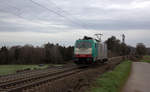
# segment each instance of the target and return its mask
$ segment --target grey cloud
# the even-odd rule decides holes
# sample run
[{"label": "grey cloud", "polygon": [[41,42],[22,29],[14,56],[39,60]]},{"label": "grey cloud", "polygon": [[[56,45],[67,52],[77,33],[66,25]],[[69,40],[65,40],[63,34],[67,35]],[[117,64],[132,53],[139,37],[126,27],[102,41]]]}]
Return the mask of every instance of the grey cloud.
[{"label": "grey cloud", "polygon": [[[150,21],[138,21],[132,20],[128,21],[116,20],[87,20],[83,21],[85,20],[81,20],[85,23],[87,24],[83,26],[86,26],[87,29],[100,30],[117,30],[115,31],[120,30],[149,30],[150,28]],[[82,28],[82,26],[75,26],[75,28],[78,27],[78,28]]]},{"label": "grey cloud", "polygon": [[[29,0],[12,0],[8,2],[8,0],[2,1],[0,9],[12,14],[18,15],[28,20],[40,20],[52,22],[56,24],[57,25],[61,25],[59,24],[65,25],[69,27],[82,29],[84,25],[85,26],[87,27],[84,29],[92,29],[101,30],[99,29],[108,30],[117,30],[123,29],[121,30],[128,29],[150,29],[149,25],[150,17],[149,19],[150,13],[146,13],[148,12],[144,10],[136,10],[138,9],[130,10],[121,10],[109,9],[105,9],[105,7],[95,7],[91,6],[91,4],[94,5],[92,4],[102,3],[102,5],[108,4],[112,5],[113,4],[126,4],[131,3],[137,1],[135,0],[117,0],[113,1],[107,0],[88,0],[90,1],[85,0],[81,1],[82,0],[57,0],[55,1],[56,5],[55,5],[48,0],[48,1],[43,2],[40,0],[34,0],[34,1],[39,3],[49,9],[53,10],[59,14],[61,15],[58,15],[53,12],[50,12],[50,11],[34,3]],[[142,16],[141,12],[148,14]],[[61,7],[63,9],[58,8],[57,5]],[[66,12],[65,13],[62,9],[66,10]],[[140,21],[141,19],[142,21],[142,22]],[[101,6],[101,4],[99,5],[100,6]],[[68,13],[69,11],[69,15]]]},{"label": "grey cloud", "polygon": [[[30,32],[51,33],[56,33],[63,32],[80,30],[82,31],[83,29],[88,31],[95,30],[113,31],[124,30],[124,31],[129,30],[150,30],[150,14],[149,10],[150,8],[150,4],[148,7],[148,3],[144,5],[142,3],[146,1],[147,2],[149,1],[147,0],[95,0],[57,0],[53,1],[49,0],[32,0],[42,5],[42,7],[34,3],[29,0],[1,0],[0,7],[0,32],[25,32],[29,31]],[[139,5],[136,6],[136,2]],[[8,19],[5,22],[4,19]],[[141,2],[142,5],[140,5]]]}]

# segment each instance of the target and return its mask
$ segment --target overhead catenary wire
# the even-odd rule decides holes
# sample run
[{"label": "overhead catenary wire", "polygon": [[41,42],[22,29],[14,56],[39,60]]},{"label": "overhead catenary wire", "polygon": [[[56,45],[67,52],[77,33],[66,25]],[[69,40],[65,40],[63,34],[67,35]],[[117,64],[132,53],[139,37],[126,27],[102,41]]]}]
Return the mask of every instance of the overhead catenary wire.
[{"label": "overhead catenary wire", "polygon": [[56,6],[56,8],[60,9],[61,11],[69,15],[70,16],[72,16],[72,19],[79,21],[82,26],[86,29],[87,29],[89,28],[85,25],[87,24],[83,22],[68,12],[64,10],[59,7],[53,2],[51,0],[47,0]]},{"label": "overhead catenary wire", "polygon": [[[80,21],[80,24],[86,28],[88,27],[84,26],[85,22],[84,24],[82,21],[75,17],[73,15],[66,11],[62,9],[58,6],[57,5],[57,4],[50,0],[46,0],[50,3],[53,4],[56,8],[57,9],[61,11],[63,13],[68,15],[72,17],[71,19],[77,21],[75,20]],[[70,17],[69,16],[69,18],[70,18]]]},{"label": "overhead catenary wire", "polygon": [[[5,0],[5,5],[6,5],[14,9],[18,12],[22,11],[21,10],[15,6],[11,6],[13,5],[8,2],[10,1]],[[5,11],[4,10],[4,12],[5,12]]]},{"label": "overhead catenary wire", "polygon": [[[30,21],[32,20],[29,20],[21,16],[21,13],[19,14],[12,12],[7,12],[6,10],[0,9],[1,12],[5,12],[13,15],[21,19],[27,20]],[[18,8],[9,4],[8,2],[7,5],[8,6],[18,11],[19,12],[21,12],[21,9]],[[6,6],[6,3],[5,4]]]},{"label": "overhead catenary wire", "polygon": [[[17,17],[21,19],[22,19],[32,22],[33,23],[35,22],[30,19],[27,19],[20,15],[22,14],[20,13],[19,14],[14,12],[15,11],[9,12],[8,11],[4,9],[0,9],[1,13],[2,12],[8,13]],[[5,6],[6,5],[16,10],[16,11],[21,12],[21,9],[18,8],[14,6],[11,6],[11,5],[7,3],[7,5],[5,2]],[[39,24],[40,24],[40,23],[39,22]]]},{"label": "overhead catenary wire", "polygon": [[53,10],[46,7],[39,3],[32,0],[30,0],[32,3],[37,5],[49,11],[50,12],[51,12],[59,16],[64,18],[65,19],[69,21],[73,24],[77,25],[83,28],[84,29],[88,29],[86,27],[71,19]]},{"label": "overhead catenary wire", "polygon": [[[9,11],[9,14],[12,14],[13,15],[22,19],[25,19],[26,21],[26,19],[19,15],[11,12],[11,13]],[[7,11],[1,9],[0,10],[0,11],[5,12]],[[7,12],[7,13],[8,13],[8,12]]]},{"label": "overhead catenary wire", "polygon": [[[46,9],[46,10],[55,14],[61,17],[62,17],[71,23],[75,25],[77,25],[83,28],[83,29],[87,29],[86,26],[82,25],[85,24],[81,22],[81,21],[74,17],[71,17],[72,15],[69,13],[65,11],[59,7],[53,2],[49,0],[48,2],[49,2],[54,5],[57,9],[61,11],[61,13],[49,8],[44,6],[44,5],[41,4],[32,0],[27,0],[29,1],[36,5],[42,7],[40,8]],[[26,20],[29,20],[21,16],[21,13],[18,14],[17,12],[17,14],[13,12],[7,12],[14,15],[18,17]],[[16,11],[21,12],[21,9],[17,7],[13,6],[11,6],[9,5],[11,4],[7,3],[9,7],[10,6],[12,8],[14,8]],[[66,17],[68,16],[61,14],[63,13],[69,15],[71,16],[69,17]],[[8,11],[4,11],[2,10],[0,11],[6,12]],[[31,21],[30,19],[29,21]]]}]

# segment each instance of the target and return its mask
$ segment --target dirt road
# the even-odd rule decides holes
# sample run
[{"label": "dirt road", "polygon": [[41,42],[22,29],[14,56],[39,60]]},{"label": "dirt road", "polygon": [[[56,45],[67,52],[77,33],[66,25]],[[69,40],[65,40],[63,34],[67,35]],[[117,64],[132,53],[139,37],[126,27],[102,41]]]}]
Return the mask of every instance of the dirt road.
[{"label": "dirt road", "polygon": [[139,62],[133,62],[132,66],[131,75],[130,75],[128,80],[122,90],[122,92],[150,92],[150,65],[149,63]]}]

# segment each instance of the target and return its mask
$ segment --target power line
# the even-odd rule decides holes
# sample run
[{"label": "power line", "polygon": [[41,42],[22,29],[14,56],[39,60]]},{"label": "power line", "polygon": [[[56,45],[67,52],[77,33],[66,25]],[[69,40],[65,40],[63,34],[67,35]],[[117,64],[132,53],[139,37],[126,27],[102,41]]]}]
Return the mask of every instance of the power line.
[{"label": "power line", "polygon": [[[73,19],[71,19],[65,16],[65,15],[63,15],[56,11],[53,10],[52,9],[50,9],[32,0],[28,0],[31,1],[33,4],[35,4],[49,11],[48,11],[53,13],[59,16],[65,18],[66,20],[69,20],[73,24],[81,26],[82,28],[86,29],[86,27],[84,25],[80,24],[81,23],[81,21],[77,22],[75,21],[75,17],[74,20]],[[55,5],[56,8],[65,14],[72,15],[69,13],[60,8],[56,4],[51,1],[48,1],[54,5]],[[29,20],[21,16],[20,16],[20,14],[17,14],[12,12],[11,13],[9,12],[10,14],[12,14],[20,18],[25,19],[25,20]],[[22,10],[14,6],[10,6],[10,4],[8,2],[7,5],[13,8],[19,12]],[[7,12],[3,10],[0,11]],[[77,20],[77,19],[76,19]],[[30,20],[29,21],[30,21]],[[80,22],[80,23],[79,23]]]},{"label": "power line", "polygon": [[[36,23],[28,19],[25,18],[15,13],[13,13],[12,12],[11,13],[9,12],[9,14],[11,14],[21,19],[23,19],[31,22],[34,23]],[[8,12],[5,11],[5,10],[0,9],[0,11],[8,13]],[[38,24],[40,24],[39,22]],[[36,22],[37,23],[37,22]]]},{"label": "power line", "polygon": [[[23,19],[26,19],[21,16],[11,12],[11,13],[9,12],[9,13]],[[2,11],[2,12],[6,12],[5,10],[0,9],[0,11]],[[7,12],[8,13],[8,12]]]},{"label": "power line", "polygon": [[64,10],[57,6],[58,5],[50,0],[47,1],[51,3],[56,7],[56,8],[66,14],[72,16],[72,18],[73,19],[80,21],[80,23],[82,23],[81,25],[85,27],[86,29],[86,26],[82,25],[85,24],[75,17],[71,15],[73,14],[71,14],[68,12]]},{"label": "power line", "polygon": [[[28,20],[23,17],[19,15],[22,13],[18,14],[13,12],[8,12],[4,10],[0,9],[0,11],[8,13],[13,15],[17,17],[25,20]],[[18,11],[18,13],[22,10],[16,7],[11,5],[6,1],[5,5],[6,5]],[[6,8],[7,8],[7,7],[6,6]],[[29,19],[29,21],[30,21],[30,20]]]},{"label": "power line", "polygon": [[55,11],[44,6],[32,0],[30,0],[32,3],[37,5],[49,11],[50,12],[54,13],[55,14],[64,18],[68,20],[74,24],[78,25],[85,29],[86,29],[86,28],[77,22],[72,20],[65,16]]},{"label": "power line", "polygon": [[[35,23],[33,21],[25,18],[21,16],[21,15],[14,12],[8,12],[8,11],[4,9],[0,9],[1,12],[5,12],[13,15],[21,19],[27,20],[33,22],[31,23]],[[4,4],[10,7],[9,8],[11,7],[12,8],[18,11],[19,12],[22,10],[14,6],[11,6],[11,5],[7,3],[8,4]],[[6,8],[7,8],[7,7],[6,6]]]},{"label": "power line", "polygon": [[71,15],[73,17],[70,13],[64,10],[59,7],[53,2],[50,0],[47,1],[54,5],[57,9],[61,11],[65,14]]},{"label": "power line", "polygon": [[[20,9],[15,6],[11,6],[13,5],[8,2],[10,1],[5,0],[4,4],[11,7],[12,8],[19,12],[20,12]],[[6,6],[6,8],[7,8],[7,7]]]}]

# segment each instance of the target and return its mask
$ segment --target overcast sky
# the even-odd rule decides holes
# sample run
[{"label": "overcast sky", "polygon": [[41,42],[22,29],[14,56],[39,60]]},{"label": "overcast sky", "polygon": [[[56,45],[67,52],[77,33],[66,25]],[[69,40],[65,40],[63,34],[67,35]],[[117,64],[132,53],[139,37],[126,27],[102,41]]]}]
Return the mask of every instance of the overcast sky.
[{"label": "overcast sky", "polygon": [[134,46],[138,43],[141,42],[150,47],[150,0],[0,0],[0,46],[5,45],[9,46],[16,45],[22,45],[26,44],[39,45],[39,46],[47,42],[58,43],[65,46],[72,45],[76,39],[81,38],[85,35],[94,37],[94,33],[103,33],[103,40],[105,40],[113,35],[117,37],[117,38],[121,40],[121,35],[124,34],[126,35],[126,44]]}]

